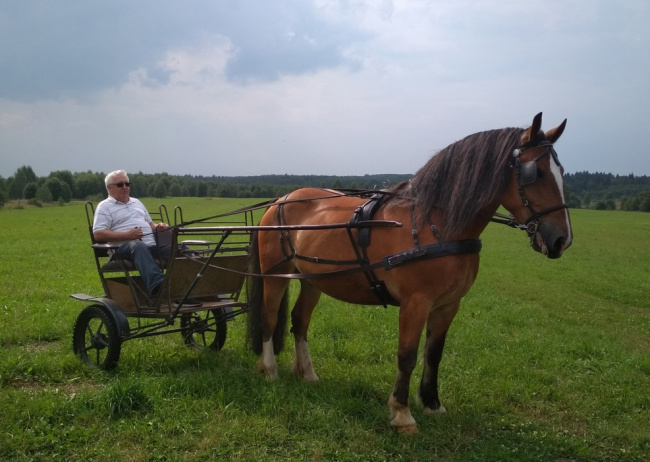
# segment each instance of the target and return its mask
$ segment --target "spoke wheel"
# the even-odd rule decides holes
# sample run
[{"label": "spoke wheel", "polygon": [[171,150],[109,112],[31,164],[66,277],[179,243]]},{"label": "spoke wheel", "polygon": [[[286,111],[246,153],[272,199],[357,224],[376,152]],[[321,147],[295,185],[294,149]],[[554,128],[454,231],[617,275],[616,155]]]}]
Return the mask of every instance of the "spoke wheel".
[{"label": "spoke wheel", "polygon": [[111,370],[116,366],[120,355],[122,342],[118,334],[116,326],[110,315],[106,312],[104,307],[99,305],[92,305],[85,308],[79,315],[75,323],[73,334],[73,349],[76,355],[89,366],[106,370]]},{"label": "spoke wheel", "polygon": [[181,317],[181,322],[182,334],[185,344],[191,347],[202,348],[209,348],[215,350],[220,350],[223,346],[225,342],[227,334],[227,324],[226,315],[223,309],[213,309],[213,310],[183,314]]}]

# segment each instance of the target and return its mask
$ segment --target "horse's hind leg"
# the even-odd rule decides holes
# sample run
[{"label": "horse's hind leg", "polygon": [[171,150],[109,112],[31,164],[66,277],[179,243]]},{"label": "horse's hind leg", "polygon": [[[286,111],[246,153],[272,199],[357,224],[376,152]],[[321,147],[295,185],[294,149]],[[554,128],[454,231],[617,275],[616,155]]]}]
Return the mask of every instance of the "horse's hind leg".
[{"label": "horse's hind leg", "polygon": [[292,332],[294,336],[295,360],[293,370],[295,375],[301,377],[308,382],[318,382],[318,377],[314,371],[307,340],[307,332],[313,310],[317,303],[322,292],[307,281],[301,280],[301,289],[295,305],[292,311]]},{"label": "horse's hind leg", "polygon": [[283,299],[287,291],[288,285],[288,281],[279,279],[268,278],[264,280],[264,301],[263,305],[264,313],[264,323],[262,333],[262,352],[257,366],[260,371],[266,374],[268,378],[273,379],[277,378],[278,372],[276,357],[275,356],[278,346],[274,344],[273,339],[275,331],[278,327],[279,313],[282,308]]},{"label": "horse's hind leg", "polygon": [[459,301],[432,311],[429,315],[426,334],[426,342],[424,352],[424,364],[423,373],[418,394],[419,399],[423,405],[426,414],[442,413],[446,412],[445,407],[441,404],[438,393],[438,374],[447,332],[459,308],[460,301]]}]

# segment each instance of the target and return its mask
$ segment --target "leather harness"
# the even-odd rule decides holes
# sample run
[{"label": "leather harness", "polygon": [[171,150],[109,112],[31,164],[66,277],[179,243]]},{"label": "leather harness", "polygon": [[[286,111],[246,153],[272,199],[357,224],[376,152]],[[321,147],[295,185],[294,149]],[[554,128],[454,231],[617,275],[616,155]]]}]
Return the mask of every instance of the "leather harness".
[{"label": "leather harness", "polygon": [[[280,230],[280,243],[285,258],[264,274],[264,276],[277,276],[301,279],[314,279],[363,272],[370,285],[372,291],[384,307],[388,305],[400,305],[389,292],[384,282],[377,277],[375,269],[381,268],[389,270],[411,262],[446,256],[481,252],[482,243],[480,239],[472,239],[452,241],[443,241],[438,229],[428,217],[427,221],[432,232],[437,239],[438,243],[419,246],[417,231],[414,226],[414,207],[411,208],[412,233],[414,244],[413,248],[405,251],[383,257],[381,261],[371,264],[368,258],[367,251],[371,241],[371,227],[363,224],[371,223],[373,217],[388,195],[381,192],[372,195],[369,200],[355,210],[351,219],[348,223],[347,230],[356,259],[351,260],[334,260],[302,255],[295,250],[288,230]],[[344,265],[359,265],[353,268],[325,273],[280,275],[272,273],[277,267],[295,258],[313,263]],[[283,203],[277,206],[276,217],[281,226],[286,224]],[[356,241],[351,229],[358,229]]]}]

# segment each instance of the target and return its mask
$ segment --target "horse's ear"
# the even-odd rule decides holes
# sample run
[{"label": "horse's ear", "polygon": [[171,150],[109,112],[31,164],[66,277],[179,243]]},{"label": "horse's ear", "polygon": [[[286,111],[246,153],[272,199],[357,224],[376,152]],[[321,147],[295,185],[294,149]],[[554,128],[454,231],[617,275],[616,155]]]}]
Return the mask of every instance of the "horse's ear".
[{"label": "horse's ear", "polygon": [[521,145],[522,145],[534,138],[538,133],[541,128],[542,120],[542,111],[534,117],[532,125],[522,134],[521,139]]},{"label": "horse's ear", "polygon": [[567,119],[563,119],[565,120],[558,126],[557,127],[550,130],[545,133],[547,139],[552,143],[554,143],[559,139],[563,132],[566,126]]}]

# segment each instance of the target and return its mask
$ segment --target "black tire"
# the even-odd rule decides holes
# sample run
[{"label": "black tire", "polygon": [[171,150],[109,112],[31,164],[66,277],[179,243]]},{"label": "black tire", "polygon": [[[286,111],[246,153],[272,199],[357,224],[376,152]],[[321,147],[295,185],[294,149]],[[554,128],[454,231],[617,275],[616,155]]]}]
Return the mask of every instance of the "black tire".
[{"label": "black tire", "polygon": [[185,314],[181,316],[182,337],[186,345],[197,348],[208,348],[219,351],[225,343],[227,334],[227,319],[226,314],[222,308]]},{"label": "black tire", "polygon": [[83,362],[92,367],[111,371],[117,364],[120,356],[122,340],[119,336],[115,323],[104,307],[100,305],[92,305],[85,308],[79,315],[75,323],[73,334],[73,351]]}]

